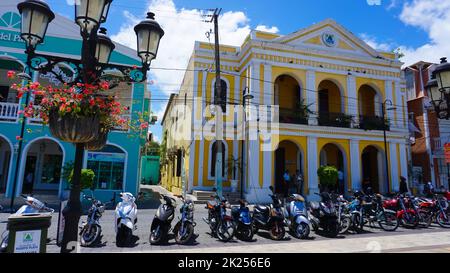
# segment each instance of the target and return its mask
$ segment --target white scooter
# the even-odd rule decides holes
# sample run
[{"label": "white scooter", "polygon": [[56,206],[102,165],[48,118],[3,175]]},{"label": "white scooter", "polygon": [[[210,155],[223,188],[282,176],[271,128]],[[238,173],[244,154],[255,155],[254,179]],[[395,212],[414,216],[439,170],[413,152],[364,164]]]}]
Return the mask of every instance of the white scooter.
[{"label": "white scooter", "polygon": [[[24,195],[20,195],[24,198],[26,204],[20,207],[13,215],[29,215],[29,216],[38,214],[43,213],[48,213],[53,214],[55,210],[48,207],[44,204],[44,203],[33,197]],[[0,252],[1,253],[6,252],[8,244],[8,239],[9,233],[7,229],[6,231],[4,231],[1,237]]]},{"label": "white scooter", "polygon": [[310,231],[310,222],[308,218],[308,214],[306,208],[305,200],[302,195],[296,194],[292,194],[290,197],[291,201],[285,205],[284,210],[285,218],[289,220],[289,230],[293,236],[300,239],[304,239],[308,238]]},{"label": "white scooter", "polygon": [[115,222],[116,242],[116,246],[121,247],[126,246],[130,244],[133,233],[133,231],[137,229],[137,207],[135,203],[136,198],[132,194],[128,192],[120,193],[122,201],[117,204],[115,211]]}]

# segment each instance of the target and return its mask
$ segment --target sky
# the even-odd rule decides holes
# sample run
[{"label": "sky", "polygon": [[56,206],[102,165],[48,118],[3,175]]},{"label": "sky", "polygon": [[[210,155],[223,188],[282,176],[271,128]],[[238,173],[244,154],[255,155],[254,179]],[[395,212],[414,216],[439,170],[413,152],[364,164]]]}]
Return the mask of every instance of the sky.
[{"label": "sky", "polygon": [[[420,61],[438,62],[441,56],[450,56],[450,44],[448,39],[450,32],[450,0],[280,0],[276,1],[262,0],[113,0],[108,20],[104,25],[113,40],[136,49],[136,38],[132,27],[145,18],[146,11],[154,11],[157,20],[165,31],[156,60],[151,63],[153,68],[186,68],[195,40],[208,41],[205,34],[214,26],[210,23],[202,22],[201,14],[207,13],[209,9],[222,8],[219,24],[220,43],[239,46],[252,29],[264,30],[285,35],[319,22],[328,18],[333,19],[376,49],[384,51],[392,51],[398,49],[405,55],[401,60],[407,65]],[[152,69],[150,73],[149,88],[152,94],[151,110],[158,116],[158,123],[149,127],[158,142],[161,138],[161,121],[170,93],[176,93],[183,77],[184,71]],[[53,11],[70,18],[74,16],[73,0],[47,0]]]}]

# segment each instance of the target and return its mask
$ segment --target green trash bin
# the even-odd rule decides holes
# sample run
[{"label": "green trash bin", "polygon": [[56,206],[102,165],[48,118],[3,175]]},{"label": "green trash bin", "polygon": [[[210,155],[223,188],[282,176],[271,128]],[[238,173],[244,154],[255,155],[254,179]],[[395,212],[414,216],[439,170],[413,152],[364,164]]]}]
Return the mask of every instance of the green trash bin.
[{"label": "green trash bin", "polygon": [[9,230],[7,253],[46,253],[46,249],[48,228],[50,227],[52,215],[49,213],[35,213],[37,214],[13,215],[8,217],[7,229]]}]

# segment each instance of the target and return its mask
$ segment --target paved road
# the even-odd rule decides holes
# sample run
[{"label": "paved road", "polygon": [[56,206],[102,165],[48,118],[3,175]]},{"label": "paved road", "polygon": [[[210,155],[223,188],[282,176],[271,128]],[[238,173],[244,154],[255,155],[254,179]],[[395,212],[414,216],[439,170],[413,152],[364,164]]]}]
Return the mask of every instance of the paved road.
[{"label": "paved road", "polygon": [[[449,236],[447,241],[436,243],[437,248],[443,249],[448,252],[450,245],[450,231],[435,225],[427,229],[416,229],[412,230],[408,229],[400,228],[395,232],[385,232],[376,228],[367,228],[365,233],[359,234],[347,234],[335,239],[328,238],[312,233],[310,238],[306,240],[299,240],[289,235],[282,241],[278,242],[273,241],[269,238],[267,233],[262,231],[258,233],[253,242],[243,242],[236,239],[226,243],[221,242],[209,235],[209,229],[206,223],[201,219],[206,216],[206,210],[203,205],[197,204],[195,207],[195,219],[197,223],[196,230],[198,237],[192,245],[181,246],[176,244],[173,239],[166,245],[158,246],[150,245],[148,241],[149,231],[151,222],[155,213],[155,209],[142,209],[138,211],[138,228],[135,233],[135,237],[133,246],[124,248],[117,248],[115,245],[115,236],[113,223],[114,215],[114,210],[107,210],[101,219],[101,223],[103,230],[102,244],[93,248],[81,248],[79,252],[157,252],[166,251],[170,252],[175,251],[207,251],[216,252],[221,250],[224,251],[229,248],[233,252],[247,251],[251,252],[290,251],[293,247],[299,251],[304,251],[318,249],[324,249],[334,252],[346,251],[343,246],[354,241],[369,239],[370,243],[375,237],[388,242],[393,238],[397,238],[401,235],[408,235],[412,246],[416,245],[413,239],[425,236],[433,236],[438,238],[445,235]],[[47,252],[59,252],[59,248],[56,245],[57,221],[57,213],[52,219],[52,224],[49,231],[49,237],[50,241],[47,247]],[[6,220],[9,214],[5,213],[0,213],[0,231],[6,230]],[[329,248],[323,247],[333,245],[342,247]],[[448,246],[441,246],[441,244],[449,244]],[[86,216],[83,216],[81,220],[84,220]],[[360,248],[361,252],[366,248]]]}]

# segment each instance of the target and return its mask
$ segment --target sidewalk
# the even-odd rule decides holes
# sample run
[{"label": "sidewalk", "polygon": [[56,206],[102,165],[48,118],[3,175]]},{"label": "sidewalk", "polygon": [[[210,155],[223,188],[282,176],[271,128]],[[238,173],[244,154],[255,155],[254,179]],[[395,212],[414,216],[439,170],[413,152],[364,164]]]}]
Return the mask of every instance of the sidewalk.
[{"label": "sidewalk", "polygon": [[260,245],[232,246],[227,246],[225,243],[223,247],[193,248],[189,249],[154,251],[151,252],[180,253],[188,252],[201,253],[268,253],[344,253],[356,252],[363,253],[380,253],[384,252],[393,253],[411,252],[442,253],[450,253],[450,231],[444,232],[436,232],[417,234],[413,234],[399,235],[395,233],[391,235],[356,238],[348,237],[344,239],[337,239],[318,241],[303,241],[284,243],[273,243],[264,247]]}]

